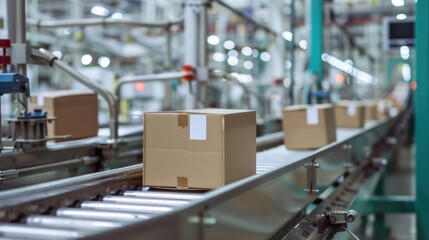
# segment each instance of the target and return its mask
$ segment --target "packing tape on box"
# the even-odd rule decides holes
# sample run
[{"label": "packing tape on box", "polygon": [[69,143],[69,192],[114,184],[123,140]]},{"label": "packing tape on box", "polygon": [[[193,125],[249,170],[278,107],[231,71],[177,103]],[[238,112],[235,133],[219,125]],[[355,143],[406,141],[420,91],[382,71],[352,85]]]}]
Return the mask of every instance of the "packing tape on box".
[{"label": "packing tape on box", "polygon": [[188,121],[189,123],[189,118],[187,113],[179,113],[178,116],[178,127],[187,128],[189,124]]},{"label": "packing tape on box", "polygon": [[179,177],[178,175],[177,180],[177,189],[189,189],[188,184],[188,178],[186,177]]}]

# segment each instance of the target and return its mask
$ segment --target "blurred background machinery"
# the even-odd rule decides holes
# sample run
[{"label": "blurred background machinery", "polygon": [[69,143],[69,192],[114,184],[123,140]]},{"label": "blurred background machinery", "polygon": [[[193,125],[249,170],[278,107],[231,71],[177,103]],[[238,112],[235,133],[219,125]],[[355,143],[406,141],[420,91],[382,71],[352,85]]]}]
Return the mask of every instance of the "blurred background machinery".
[{"label": "blurred background machinery", "polygon": [[[427,74],[428,50],[424,43],[429,40],[427,25],[429,4],[423,1],[393,0],[389,1],[365,0],[273,0],[233,1],[211,0],[146,0],[108,1],[0,0],[0,62],[2,70],[0,74],[1,111],[0,198],[0,237],[15,239],[67,239],[81,237],[89,239],[188,239],[317,239],[345,238],[376,239],[394,237],[428,239],[429,232],[424,226],[423,215],[427,209],[428,192],[424,187],[428,166],[424,160],[429,154],[426,146],[428,91],[424,78]],[[257,113],[257,175],[213,191],[192,193],[149,190],[141,185],[143,112],[200,108],[204,107],[254,109]],[[364,128],[354,130],[337,128],[337,142],[314,151],[284,151],[281,122],[283,108],[292,105],[336,102],[343,99],[360,101],[380,99],[391,96],[405,107],[390,112],[389,116],[377,121],[367,122]],[[72,141],[68,135],[49,136],[47,128],[56,118],[49,113],[31,108],[33,99],[49,92],[66,89],[94,91],[98,97],[98,135]],[[414,164],[414,122],[416,118],[416,160]],[[391,190],[400,181],[402,191]],[[405,231],[396,222],[405,219]],[[406,214],[398,217],[390,213]]]}]

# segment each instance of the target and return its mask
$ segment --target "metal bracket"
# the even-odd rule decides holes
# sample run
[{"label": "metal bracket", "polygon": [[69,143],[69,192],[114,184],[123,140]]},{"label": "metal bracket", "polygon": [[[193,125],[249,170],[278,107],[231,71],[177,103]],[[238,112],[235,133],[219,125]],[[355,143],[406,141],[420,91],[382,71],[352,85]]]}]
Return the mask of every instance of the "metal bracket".
[{"label": "metal bracket", "polygon": [[204,217],[196,216],[192,216],[188,218],[188,220],[189,222],[195,224],[201,224],[208,227],[211,227],[217,224],[217,219],[214,217],[207,217],[209,216]]},{"label": "metal bracket", "polygon": [[317,216],[318,222],[317,220],[318,232],[319,234],[323,234],[320,239],[332,239],[337,232],[347,231],[355,237],[353,233],[350,232],[347,228],[347,224],[356,220],[357,216],[357,212],[353,210],[349,210],[347,211],[327,211],[323,214]]},{"label": "metal bracket", "polygon": [[196,70],[196,79],[199,81],[208,81],[209,77],[209,71],[207,67],[198,67]]},{"label": "metal bracket", "polygon": [[352,166],[351,161],[351,153],[352,145],[349,143],[345,143],[343,146],[343,148],[345,151],[346,158],[345,163],[344,165],[345,169],[349,169]]},{"label": "metal bracket", "polygon": [[316,159],[312,159],[310,162],[305,164],[304,167],[307,168],[307,187],[305,190],[310,196],[311,194],[319,192],[319,189],[317,189],[317,180],[316,171],[318,167],[319,169],[319,164],[314,160]]},{"label": "metal bracket", "polygon": [[25,43],[13,43],[12,45],[11,52],[11,56],[12,64],[27,64],[31,58],[29,53],[31,52],[31,47],[29,44]]},{"label": "metal bracket", "polygon": [[185,0],[185,5],[187,5],[187,6],[192,8],[192,10],[196,13],[200,13],[200,7],[204,5],[207,5],[209,2],[206,0]]},{"label": "metal bracket", "polygon": [[18,171],[15,169],[12,169],[8,170],[4,170],[0,171],[0,183],[1,183],[8,180],[18,178],[19,176]]}]

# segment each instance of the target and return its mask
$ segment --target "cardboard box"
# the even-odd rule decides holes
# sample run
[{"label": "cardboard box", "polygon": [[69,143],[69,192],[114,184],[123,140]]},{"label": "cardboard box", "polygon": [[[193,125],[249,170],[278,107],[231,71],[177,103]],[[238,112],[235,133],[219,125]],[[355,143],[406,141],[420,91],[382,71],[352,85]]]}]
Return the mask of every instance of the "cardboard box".
[{"label": "cardboard box", "polygon": [[364,126],[365,122],[365,108],[360,102],[354,101],[341,101],[335,104],[335,114],[337,127],[354,128],[361,128]]},{"label": "cardboard box", "polygon": [[370,101],[366,101],[364,102],[365,110],[365,116],[366,120],[370,120],[375,121],[373,120],[378,120],[384,117],[388,114],[388,110],[389,110],[388,106],[386,102],[382,100],[372,100]]},{"label": "cardboard box", "polygon": [[322,104],[309,106],[304,105],[287,107],[283,111],[283,120],[284,142],[288,149],[294,149],[298,150],[319,148],[332,142],[336,141],[336,123],[333,105],[329,104]]},{"label": "cardboard box", "polygon": [[143,184],[146,186],[179,189],[213,189],[255,174],[256,170],[256,111],[242,110],[208,109],[173,112],[153,112],[144,114],[143,163],[144,161]]},{"label": "cardboard box", "polygon": [[44,111],[48,112],[48,116],[53,116],[57,119],[48,125],[48,136],[71,135],[71,137],[61,140],[55,140],[58,141],[66,141],[80,139],[90,137],[97,136],[99,127],[98,122],[98,103],[97,96],[94,92],[71,90],[63,90],[59,91],[41,93],[33,97],[30,106],[31,109],[41,109]]}]

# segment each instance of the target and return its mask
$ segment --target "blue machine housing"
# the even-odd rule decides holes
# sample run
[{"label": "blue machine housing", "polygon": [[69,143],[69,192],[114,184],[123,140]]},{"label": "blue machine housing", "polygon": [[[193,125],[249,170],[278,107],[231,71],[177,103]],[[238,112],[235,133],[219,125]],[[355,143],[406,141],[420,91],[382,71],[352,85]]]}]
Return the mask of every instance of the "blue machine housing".
[{"label": "blue machine housing", "polygon": [[30,95],[29,83],[29,79],[22,75],[15,73],[1,73],[0,76],[0,93],[1,95],[7,93],[25,93],[28,98]]}]

